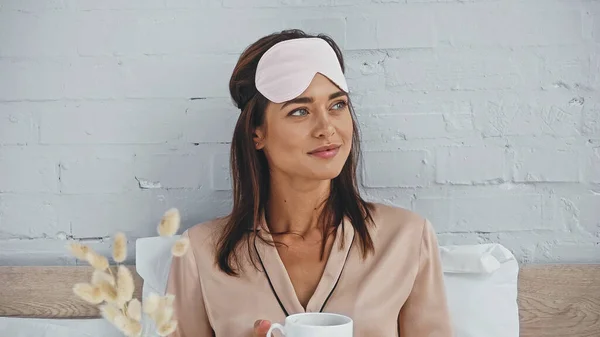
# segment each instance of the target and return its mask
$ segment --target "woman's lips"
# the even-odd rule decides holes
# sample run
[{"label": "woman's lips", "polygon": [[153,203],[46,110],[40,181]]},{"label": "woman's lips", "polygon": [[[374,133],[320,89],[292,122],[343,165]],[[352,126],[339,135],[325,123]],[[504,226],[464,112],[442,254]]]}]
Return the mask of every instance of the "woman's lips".
[{"label": "woman's lips", "polygon": [[322,150],[310,152],[309,154],[320,158],[327,159],[333,158],[339,151],[339,146],[329,149]]}]

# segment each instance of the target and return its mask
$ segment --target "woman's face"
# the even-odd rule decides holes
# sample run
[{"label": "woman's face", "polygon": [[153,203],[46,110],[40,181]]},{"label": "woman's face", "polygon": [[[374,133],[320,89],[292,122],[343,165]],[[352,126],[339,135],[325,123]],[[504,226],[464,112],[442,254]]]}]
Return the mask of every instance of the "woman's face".
[{"label": "woman's face", "polygon": [[335,178],[341,171],[349,155],[352,144],[353,128],[352,116],[348,107],[348,96],[326,77],[318,73],[309,86],[303,93],[293,100],[283,103],[275,103],[269,102],[265,115],[265,123],[255,131],[255,144],[257,149],[262,149],[266,155],[271,173],[281,173],[292,178],[298,178],[312,180],[327,180]]}]

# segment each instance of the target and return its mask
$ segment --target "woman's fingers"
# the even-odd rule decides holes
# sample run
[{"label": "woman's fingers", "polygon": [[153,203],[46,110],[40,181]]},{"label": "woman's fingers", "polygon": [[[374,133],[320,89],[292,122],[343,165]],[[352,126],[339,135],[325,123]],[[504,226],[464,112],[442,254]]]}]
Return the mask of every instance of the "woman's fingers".
[{"label": "woman's fingers", "polygon": [[266,333],[267,333],[271,325],[271,322],[267,320],[256,320],[254,326],[254,337],[266,337]]}]

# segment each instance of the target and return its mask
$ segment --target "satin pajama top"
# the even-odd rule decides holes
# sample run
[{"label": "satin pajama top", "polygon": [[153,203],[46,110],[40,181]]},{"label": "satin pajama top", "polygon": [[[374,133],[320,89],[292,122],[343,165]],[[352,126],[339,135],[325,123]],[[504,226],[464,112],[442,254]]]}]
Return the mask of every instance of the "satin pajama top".
[{"label": "satin pajama top", "polygon": [[[241,262],[246,264],[238,276],[230,276],[219,270],[215,262],[215,239],[223,228],[224,220],[217,219],[191,227],[182,234],[190,239],[190,250],[182,257],[173,257],[166,292],[175,295],[174,315],[179,327],[170,337],[252,337],[254,323],[258,318],[283,323],[286,315],[305,312],[332,312],[350,316],[354,322],[354,337],[452,337],[453,333],[446,297],[436,235],[430,221],[410,211],[398,207],[377,204],[372,214],[375,225],[370,230],[376,252],[363,259],[353,228],[346,218],[340,225],[322,276],[305,309],[300,303],[276,248],[258,239],[252,245],[258,255],[258,271],[248,258]],[[268,239],[272,239],[265,230],[248,235],[263,235]],[[247,243],[244,239],[241,252],[248,252]],[[339,243],[343,238],[345,245],[340,249]]]}]

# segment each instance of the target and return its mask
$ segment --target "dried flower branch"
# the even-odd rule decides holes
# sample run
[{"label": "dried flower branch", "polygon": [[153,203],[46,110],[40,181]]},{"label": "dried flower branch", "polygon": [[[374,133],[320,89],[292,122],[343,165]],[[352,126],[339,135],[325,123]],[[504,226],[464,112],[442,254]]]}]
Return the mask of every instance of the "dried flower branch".
[{"label": "dried flower branch", "polygon": [[126,237],[123,233],[119,232],[114,236],[113,251],[113,260],[118,263],[121,263],[125,261],[127,254],[127,242]]},{"label": "dried flower branch", "polygon": [[169,307],[173,306],[174,302],[175,296],[171,294],[165,294],[161,299],[162,306],[169,306]]},{"label": "dried flower branch", "polygon": [[80,260],[87,260],[87,254],[90,250],[89,247],[84,245],[80,243],[71,243],[68,248],[69,248],[70,253]]},{"label": "dried flower branch", "polygon": [[73,290],[76,295],[85,301],[92,304],[98,304],[103,301],[103,297],[99,288],[92,285],[88,283],[78,283],[74,285]]},{"label": "dried flower branch", "polygon": [[143,305],[143,312],[149,315],[153,314],[159,307],[161,303],[161,298],[158,294],[154,293],[152,293],[144,300]]},{"label": "dried flower branch", "polygon": [[161,336],[167,336],[175,331],[177,327],[177,321],[172,320],[160,326],[159,326],[157,330],[157,333]]},{"label": "dried flower branch", "polygon": [[141,302],[137,299],[132,299],[127,305],[127,310],[126,315],[131,318],[137,321],[141,321],[142,315],[142,309]]},{"label": "dried flower branch", "polygon": [[142,329],[142,327],[140,323],[124,315],[118,315],[115,319],[115,323],[116,327],[128,337],[140,336]]},{"label": "dried flower branch", "polygon": [[112,304],[106,303],[108,304],[103,304],[99,306],[100,311],[102,316],[108,321],[113,324],[115,324],[114,322],[116,317],[120,315],[122,315],[122,311],[114,305]]},{"label": "dried flower branch", "polygon": [[115,278],[111,275],[103,271],[95,270],[94,271],[92,275],[92,282],[90,282],[94,285],[98,285],[102,282],[106,282],[112,286],[115,286]]},{"label": "dried flower branch", "polygon": [[98,286],[101,292],[103,298],[106,302],[113,303],[117,303],[117,291],[114,286],[111,285],[107,282],[103,281],[98,284]]},{"label": "dried flower branch", "polygon": [[131,300],[134,292],[135,288],[134,280],[130,270],[126,267],[122,265],[119,265],[117,275],[117,303],[120,307],[124,306],[127,302]]},{"label": "dried flower branch", "polygon": [[172,248],[172,255],[179,257],[185,255],[189,247],[190,241],[189,243],[189,238],[185,237],[182,237],[176,241]]},{"label": "dried flower branch", "polygon": [[179,229],[180,225],[180,215],[178,210],[174,208],[167,210],[163,216],[158,226],[157,230],[159,235],[165,237],[169,237],[175,235]]},{"label": "dried flower branch", "polygon": [[171,320],[172,317],[174,312],[172,307],[164,306],[162,306],[156,311],[152,314],[151,315],[157,326],[159,326],[163,325],[167,323]]},{"label": "dried flower branch", "polygon": [[[118,232],[113,236],[112,258],[117,263],[115,274],[111,268],[107,258],[97,253],[87,246],[77,242],[69,244],[68,249],[77,259],[88,262],[94,269],[89,283],[78,283],[74,285],[73,292],[79,297],[90,304],[97,305],[103,318],[114,325],[127,337],[139,337],[142,333],[142,321],[144,313],[155,322],[157,333],[161,336],[167,336],[177,330],[177,321],[173,319],[174,310],[173,306],[175,297],[171,294],[159,295],[152,292],[143,302],[133,297],[135,290],[134,278],[129,268],[121,264],[127,259],[127,239],[124,233]],[[165,212],[157,228],[158,234],[163,237],[170,237],[175,235],[179,229],[181,220],[179,212],[176,208],[171,208]],[[171,248],[171,254],[175,257],[180,257],[186,254],[190,246],[188,237],[180,237]]]},{"label": "dried flower branch", "polygon": [[109,268],[109,263],[107,258],[91,250],[89,251],[88,251],[86,255],[86,259],[90,265],[96,269],[96,270],[103,271]]}]

